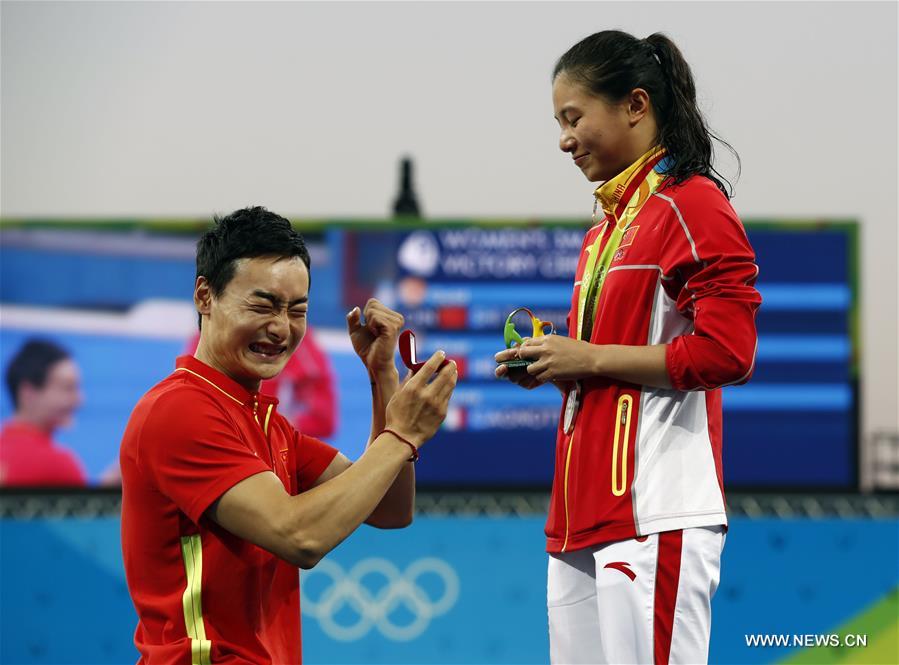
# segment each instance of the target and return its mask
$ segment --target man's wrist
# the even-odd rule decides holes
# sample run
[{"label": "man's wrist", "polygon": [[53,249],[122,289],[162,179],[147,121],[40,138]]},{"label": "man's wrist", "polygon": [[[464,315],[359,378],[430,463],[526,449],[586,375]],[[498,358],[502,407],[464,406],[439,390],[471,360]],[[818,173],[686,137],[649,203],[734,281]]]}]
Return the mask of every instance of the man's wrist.
[{"label": "man's wrist", "polygon": [[369,370],[368,374],[372,385],[384,385],[393,382],[398,382],[399,378],[399,374],[395,367],[390,367],[378,370]]},{"label": "man's wrist", "polygon": [[411,457],[410,455],[409,461],[417,461],[419,458],[419,453],[418,451],[423,442],[390,428],[384,428],[379,434],[378,436],[386,434],[407,446],[410,450]]}]

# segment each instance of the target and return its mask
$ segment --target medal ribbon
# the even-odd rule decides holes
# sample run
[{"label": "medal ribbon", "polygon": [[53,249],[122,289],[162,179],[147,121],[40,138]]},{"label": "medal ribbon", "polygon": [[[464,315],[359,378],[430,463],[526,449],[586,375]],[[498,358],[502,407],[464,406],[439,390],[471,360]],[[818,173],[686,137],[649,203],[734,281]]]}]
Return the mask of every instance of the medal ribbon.
[{"label": "medal ribbon", "polygon": [[[597,203],[602,202],[606,217],[605,226],[591,245],[587,247],[588,256],[582,277],[578,298],[577,330],[579,339],[589,341],[592,333],[596,309],[611,262],[620,245],[624,234],[643,206],[665,178],[663,161],[665,149],[657,146],[646,153],[625,171],[595,190],[594,217]],[[610,236],[600,253],[600,247],[609,227],[609,220],[614,223]]]}]

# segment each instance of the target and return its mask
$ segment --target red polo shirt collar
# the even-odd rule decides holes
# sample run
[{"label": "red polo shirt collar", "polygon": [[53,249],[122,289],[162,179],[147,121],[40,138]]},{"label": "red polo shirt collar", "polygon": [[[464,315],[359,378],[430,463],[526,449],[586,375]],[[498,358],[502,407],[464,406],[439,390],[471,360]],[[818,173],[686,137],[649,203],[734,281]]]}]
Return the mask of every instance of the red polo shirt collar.
[{"label": "red polo shirt collar", "polygon": [[234,401],[245,406],[253,407],[257,405],[277,405],[279,400],[275,397],[263,393],[249,391],[237,381],[190,355],[186,355],[176,358],[176,371],[184,371],[202,380]]}]

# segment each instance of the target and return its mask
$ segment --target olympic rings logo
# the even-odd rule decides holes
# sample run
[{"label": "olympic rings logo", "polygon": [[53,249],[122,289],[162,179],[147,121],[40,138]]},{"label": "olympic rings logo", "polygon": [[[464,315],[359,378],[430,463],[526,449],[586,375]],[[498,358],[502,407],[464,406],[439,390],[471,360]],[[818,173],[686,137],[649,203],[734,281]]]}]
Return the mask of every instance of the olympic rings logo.
[{"label": "olympic rings logo", "polygon": [[[367,558],[357,563],[347,572],[335,561],[323,559],[313,569],[303,572],[300,577],[301,607],[304,613],[317,619],[323,631],[334,640],[349,642],[361,639],[375,627],[388,639],[400,642],[413,640],[425,631],[433,618],[445,614],[456,604],[459,594],[459,579],[454,569],[442,559],[430,557],[416,560],[402,572],[390,561],[380,558]],[[433,599],[420,584],[421,577],[434,575],[439,578],[442,592]],[[310,583],[317,576],[328,577],[328,585],[315,599],[308,594]],[[391,617],[399,611],[414,618],[410,622],[395,622]],[[356,616],[350,622],[337,620],[338,614],[341,618]]]}]

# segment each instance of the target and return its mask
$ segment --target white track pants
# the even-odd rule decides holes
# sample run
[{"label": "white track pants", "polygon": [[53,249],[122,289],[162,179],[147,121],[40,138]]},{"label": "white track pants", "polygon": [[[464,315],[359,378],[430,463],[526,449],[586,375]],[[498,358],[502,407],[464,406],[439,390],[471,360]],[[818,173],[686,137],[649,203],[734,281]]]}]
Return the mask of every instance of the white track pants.
[{"label": "white track pants", "polygon": [[641,538],[604,544],[568,553],[550,555],[548,567],[548,608],[551,662],[556,665],[593,664],[707,664],[711,624],[710,602],[718,585],[720,560],[725,538],[723,527],[717,526],[658,533]]}]

